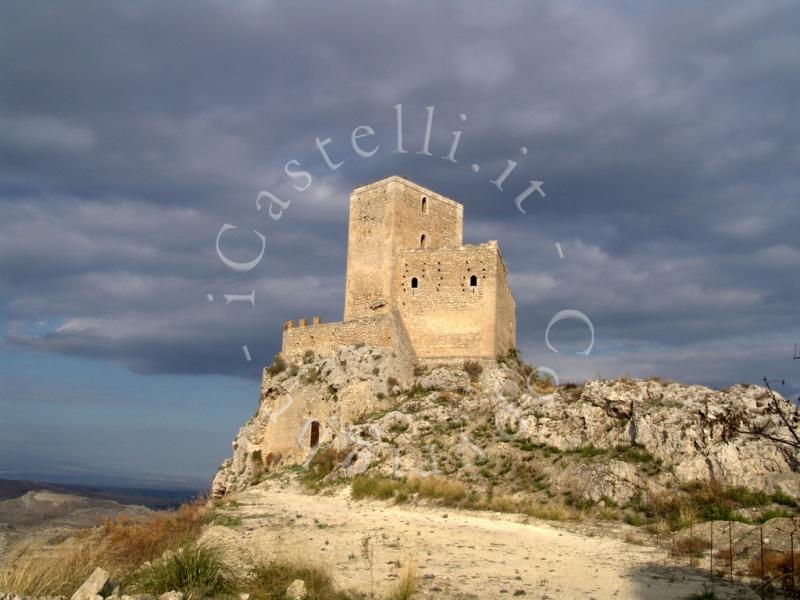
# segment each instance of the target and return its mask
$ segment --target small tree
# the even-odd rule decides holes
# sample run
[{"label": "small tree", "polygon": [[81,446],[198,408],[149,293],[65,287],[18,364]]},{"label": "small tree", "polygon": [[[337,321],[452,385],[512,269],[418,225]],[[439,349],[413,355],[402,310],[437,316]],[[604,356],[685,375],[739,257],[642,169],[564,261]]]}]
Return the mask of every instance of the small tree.
[{"label": "small tree", "polygon": [[763,380],[769,393],[770,401],[766,408],[766,414],[777,417],[777,425],[773,419],[763,423],[757,423],[747,416],[741,408],[729,407],[720,419],[723,425],[725,437],[730,437],[734,434],[739,434],[759,437],[776,444],[788,459],[792,467],[796,472],[800,467],[797,456],[800,449],[800,434],[798,434],[798,424],[800,420],[797,409],[791,415],[785,401],[782,403],[774,393],[766,377]]}]

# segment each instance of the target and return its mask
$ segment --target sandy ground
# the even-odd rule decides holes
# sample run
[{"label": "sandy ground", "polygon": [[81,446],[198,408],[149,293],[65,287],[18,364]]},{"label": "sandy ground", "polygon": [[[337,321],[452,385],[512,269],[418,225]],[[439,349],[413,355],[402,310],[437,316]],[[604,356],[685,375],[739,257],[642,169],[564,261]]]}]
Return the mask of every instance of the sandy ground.
[{"label": "sandy ground", "polygon": [[[366,592],[386,593],[396,581],[404,563],[415,561],[421,586],[416,598],[467,599],[503,599],[513,597],[560,600],[581,599],[679,599],[702,590],[708,574],[676,565],[659,547],[624,542],[625,526],[606,527],[541,521],[522,516],[392,504],[378,501],[352,501],[345,489],[334,495],[309,495],[292,485],[272,484],[270,489],[253,488],[234,496],[239,505],[223,511],[243,518],[240,527],[211,527],[205,535],[209,542],[222,544],[234,563],[243,566],[252,561],[285,556],[327,566],[340,587]],[[715,587],[719,598],[752,598],[719,582]],[[371,576],[369,564],[361,555],[365,537],[374,552]]]}]

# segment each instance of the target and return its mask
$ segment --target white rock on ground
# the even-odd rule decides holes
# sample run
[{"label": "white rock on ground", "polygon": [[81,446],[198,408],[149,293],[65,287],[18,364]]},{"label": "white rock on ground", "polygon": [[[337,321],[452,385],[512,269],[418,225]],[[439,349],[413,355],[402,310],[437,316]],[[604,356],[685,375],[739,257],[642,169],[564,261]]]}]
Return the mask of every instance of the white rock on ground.
[{"label": "white rock on ground", "polygon": [[97,600],[97,597],[102,598],[99,594],[108,581],[110,574],[98,566],[94,571],[73,595],[70,600]]},{"label": "white rock on ground", "polygon": [[306,586],[303,580],[297,580],[293,581],[288,587],[286,591],[287,598],[290,600],[304,600],[307,595],[307,591]]}]

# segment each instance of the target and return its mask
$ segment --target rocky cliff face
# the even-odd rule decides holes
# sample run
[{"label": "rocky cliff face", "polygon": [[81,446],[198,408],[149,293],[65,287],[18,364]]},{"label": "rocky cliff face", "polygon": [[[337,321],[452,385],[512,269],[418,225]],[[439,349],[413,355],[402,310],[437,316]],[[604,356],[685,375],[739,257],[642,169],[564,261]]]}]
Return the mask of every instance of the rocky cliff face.
[{"label": "rocky cliff face", "polygon": [[[397,475],[439,475],[458,479],[476,488],[496,487],[507,493],[561,495],[593,501],[627,502],[640,491],[656,492],[700,479],[800,497],[800,453],[793,447],[740,431],[755,427],[768,436],[790,438],[785,426],[773,412],[768,389],[742,384],[720,391],[700,386],[652,380],[618,379],[552,389],[539,380],[526,381],[527,370],[513,362],[468,368],[440,367],[418,372],[402,383],[387,385],[388,358],[367,348],[349,348],[332,358],[315,358],[307,366],[322,374],[320,381],[305,384],[301,370],[265,377],[260,409],[236,437],[233,456],[222,465],[213,485],[216,495],[245,487],[287,462],[302,463],[324,460],[330,470],[327,478],[346,477],[368,472]],[[264,464],[257,451],[264,442],[265,423],[284,391],[314,385],[333,390],[351,379],[370,380],[363,411],[356,418],[333,420],[325,439],[300,460]],[[786,399],[776,397],[795,430],[800,424],[800,410]],[[350,367],[331,369],[344,361]]]},{"label": "rocky cliff face", "polygon": [[[286,361],[280,357],[271,367],[264,370],[259,405],[254,415],[242,427],[233,442],[233,455],[221,465],[212,485],[212,494],[217,496],[247,487],[264,476],[269,470],[282,466],[306,463],[321,448],[339,438],[347,425],[377,411],[386,410],[396,402],[395,394],[400,388],[410,385],[412,369],[407,360],[387,350],[361,345],[344,347],[334,355],[318,356],[310,352]],[[321,422],[318,447],[312,449],[308,443],[311,422]]]}]

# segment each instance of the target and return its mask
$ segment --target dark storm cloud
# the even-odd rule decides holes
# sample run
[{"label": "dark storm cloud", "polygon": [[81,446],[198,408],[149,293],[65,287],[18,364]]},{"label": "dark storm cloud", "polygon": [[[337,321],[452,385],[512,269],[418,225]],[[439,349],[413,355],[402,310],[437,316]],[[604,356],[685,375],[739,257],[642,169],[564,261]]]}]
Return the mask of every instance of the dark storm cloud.
[{"label": "dark storm cloud", "polygon": [[[557,2],[536,4],[320,3],[159,3],[84,5],[8,4],[0,30],[0,49],[5,57],[0,90],[0,262],[9,340],[54,352],[108,358],[140,371],[251,374],[278,349],[282,321],[319,313],[327,321],[341,318],[349,189],[392,173],[401,173],[465,203],[467,241],[500,240],[518,304],[519,343],[536,361],[562,369],[566,377],[658,373],[717,384],[757,378],[771,370],[789,378],[791,345],[800,339],[798,320],[800,137],[800,78],[797,73],[799,10],[790,2],[644,5]],[[590,358],[566,358],[547,349],[543,338],[548,319],[566,307],[584,311],[597,328],[597,344]],[[217,259],[213,240],[223,222],[240,226],[227,245],[231,258],[252,256],[255,228],[268,237],[267,258],[249,274],[233,273]],[[356,125],[372,125],[380,151],[368,160],[354,155],[348,137]],[[270,221],[254,204],[262,188],[293,202],[280,221]],[[289,159],[297,159],[315,178],[310,190],[298,193],[281,171]],[[394,141],[394,104],[403,103],[408,155],[390,154]],[[415,154],[422,142],[426,106],[436,105],[432,158]],[[545,180],[546,199],[531,195],[521,216],[512,201],[531,179]],[[331,173],[314,148],[315,137],[334,138],[328,149],[344,166]],[[552,335],[580,349],[586,332],[564,322]],[[501,192],[489,183],[508,159],[520,162]],[[464,130],[456,165],[443,161],[454,129]],[[256,289],[256,307],[222,301],[223,293],[247,293]],[[252,350],[253,363],[244,363],[241,345]]]}]

